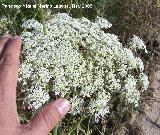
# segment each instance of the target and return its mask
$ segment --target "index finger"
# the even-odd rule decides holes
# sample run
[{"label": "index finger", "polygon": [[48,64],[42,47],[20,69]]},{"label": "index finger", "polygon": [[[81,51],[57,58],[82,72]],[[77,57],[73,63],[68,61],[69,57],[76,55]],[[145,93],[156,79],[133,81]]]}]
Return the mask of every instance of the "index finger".
[{"label": "index finger", "polygon": [[6,98],[6,99],[10,98],[12,103],[12,99],[15,100],[16,100],[16,89],[17,83],[18,71],[19,57],[21,46],[21,40],[19,36],[16,36],[12,38],[8,40],[8,41],[4,47],[3,51],[1,55],[0,72],[0,87],[1,87],[0,91],[2,91],[4,99]]}]

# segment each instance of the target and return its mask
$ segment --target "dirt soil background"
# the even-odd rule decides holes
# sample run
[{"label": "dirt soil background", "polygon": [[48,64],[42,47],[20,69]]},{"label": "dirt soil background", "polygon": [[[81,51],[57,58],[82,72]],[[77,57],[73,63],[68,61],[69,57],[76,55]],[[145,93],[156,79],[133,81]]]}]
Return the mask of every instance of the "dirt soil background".
[{"label": "dirt soil background", "polygon": [[[148,90],[150,94],[149,95],[144,98],[147,98],[143,101],[145,101],[143,113],[140,117],[137,118],[136,122],[140,128],[141,132],[142,135],[160,135],[160,40],[158,37],[156,40],[155,38],[152,42],[148,41],[147,46],[148,49],[151,55],[145,56],[146,61],[145,59],[146,66],[147,64],[146,71],[148,72],[150,83]],[[159,38],[160,36],[160,32],[158,36]]]},{"label": "dirt soil background", "polygon": [[139,125],[141,128],[143,134],[146,135],[160,135],[160,70],[159,70],[155,72],[150,75],[150,77],[151,81],[149,90],[152,90],[153,92],[152,102],[150,104],[146,104],[145,106],[144,113],[140,119],[138,121]]}]

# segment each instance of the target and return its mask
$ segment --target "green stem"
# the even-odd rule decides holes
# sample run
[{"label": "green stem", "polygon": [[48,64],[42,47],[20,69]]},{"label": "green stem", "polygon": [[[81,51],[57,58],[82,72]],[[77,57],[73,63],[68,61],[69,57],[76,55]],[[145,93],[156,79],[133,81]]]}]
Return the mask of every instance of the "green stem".
[{"label": "green stem", "polygon": [[58,130],[60,126],[59,122],[54,129],[54,131],[53,135],[58,135]]},{"label": "green stem", "polygon": [[81,127],[82,126],[80,126],[82,121],[86,119],[88,116],[82,116],[80,120],[76,125],[71,131],[70,130],[68,134],[67,132],[67,135],[71,135],[72,132]]},{"label": "green stem", "polygon": [[[40,11],[41,17],[43,28],[44,35],[48,34],[47,33],[47,32],[45,24],[45,19],[43,9],[41,6]],[[42,4],[41,0],[38,0],[39,5],[43,5]]]}]

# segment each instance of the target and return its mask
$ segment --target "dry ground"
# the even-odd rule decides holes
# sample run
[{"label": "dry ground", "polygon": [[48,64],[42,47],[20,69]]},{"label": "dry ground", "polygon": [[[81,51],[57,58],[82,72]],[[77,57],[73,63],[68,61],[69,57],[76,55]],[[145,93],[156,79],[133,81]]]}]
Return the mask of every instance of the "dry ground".
[{"label": "dry ground", "polygon": [[146,135],[160,135],[160,70],[157,71],[151,74],[150,78],[151,80],[150,86],[149,90],[152,90],[153,92],[152,102],[150,104],[146,104],[144,110],[145,114],[141,116],[138,120],[139,125],[141,128],[143,134]]}]

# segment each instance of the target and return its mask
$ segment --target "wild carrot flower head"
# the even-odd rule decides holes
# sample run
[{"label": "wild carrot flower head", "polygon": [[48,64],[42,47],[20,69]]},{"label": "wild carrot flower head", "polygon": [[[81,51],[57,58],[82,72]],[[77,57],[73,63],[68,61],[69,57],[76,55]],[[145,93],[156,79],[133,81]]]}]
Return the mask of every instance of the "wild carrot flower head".
[{"label": "wild carrot flower head", "polygon": [[[59,13],[54,15],[48,20],[46,22],[47,35],[44,35],[41,23],[33,19],[27,20],[24,22],[22,26],[25,30],[22,34],[23,39],[22,58],[19,70],[20,73],[19,80],[24,87],[23,91],[27,93],[26,102],[32,106],[30,107],[37,109],[50,99],[49,92],[54,92],[54,96],[66,97],[70,100],[72,107],[70,112],[73,116],[82,113],[86,113],[86,115],[94,115],[96,123],[101,118],[105,117],[110,111],[110,107],[112,96],[116,93],[120,94],[128,104],[132,104],[137,107],[140,99],[141,91],[138,86],[142,86],[145,90],[148,85],[148,77],[143,73],[144,67],[142,60],[134,55],[131,50],[124,47],[119,41],[116,35],[104,32],[101,28],[108,28],[112,26],[108,21],[98,16],[95,22],[93,22],[83,17],[78,19],[73,18],[65,13]],[[137,46],[139,42],[132,42],[132,46]],[[141,48],[145,46],[141,43]]]}]

